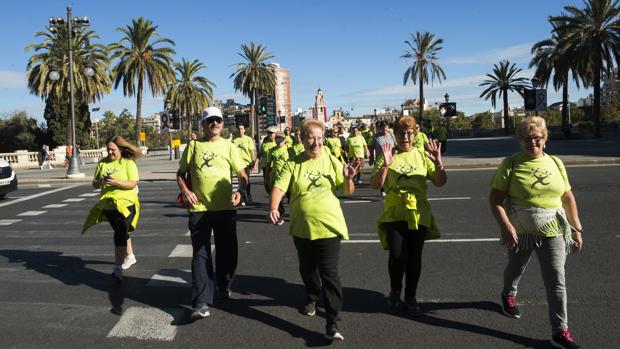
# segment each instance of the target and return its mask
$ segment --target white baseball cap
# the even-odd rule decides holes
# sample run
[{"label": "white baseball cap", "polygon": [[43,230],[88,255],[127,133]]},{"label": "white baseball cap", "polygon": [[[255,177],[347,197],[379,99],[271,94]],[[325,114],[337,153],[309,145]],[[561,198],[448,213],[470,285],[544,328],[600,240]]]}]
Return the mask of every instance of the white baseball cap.
[{"label": "white baseball cap", "polygon": [[216,107],[209,107],[205,109],[202,114],[202,120],[200,121],[205,121],[209,118],[214,117],[218,117],[222,119],[223,119],[222,113],[220,109]]}]

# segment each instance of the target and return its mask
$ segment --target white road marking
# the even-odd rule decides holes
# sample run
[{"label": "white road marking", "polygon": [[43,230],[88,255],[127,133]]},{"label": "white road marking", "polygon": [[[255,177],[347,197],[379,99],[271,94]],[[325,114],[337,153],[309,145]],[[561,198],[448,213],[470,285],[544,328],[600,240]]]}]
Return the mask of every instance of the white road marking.
[{"label": "white road marking", "polygon": [[342,202],[345,203],[369,203],[373,201],[368,200],[346,200]]},{"label": "white road marking", "polygon": [[[443,239],[429,240],[424,243],[445,243],[476,242],[498,242],[501,240],[498,238],[478,238],[474,239]],[[342,243],[379,243],[379,240],[343,240]]]},{"label": "white road marking", "polygon": [[167,269],[161,269],[156,273],[146,285],[146,286],[151,287],[191,287],[191,270]]},{"label": "white road marking", "polygon": [[83,197],[92,197],[97,196],[100,194],[98,193],[95,192],[91,193],[84,193],[78,196]]},{"label": "white road marking", "polygon": [[192,256],[192,245],[182,244],[178,244],[173,250],[168,257],[174,258],[175,257],[186,257],[191,258]]},{"label": "white road marking", "polygon": [[61,202],[79,202],[85,200],[85,198],[68,198],[70,199],[66,199]]},{"label": "white road marking", "polygon": [[183,235],[186,236],[190,236],[190,231],[189,230]]},{"label": "white road marking", "polygon": [[38,187],[41,188],[48,188],[52,186],[49,184],[39,184]]},{"label": "white road marking", "polygon": [[15,200],[0,204],[0,207],[2,207],[29,200],[46,195],[73,188],[80,186],[81,185],[73,185],[71,186],[63,187],[47,191],[40,193],[35,194],[20,198]]},{"label": "white road marking", "polygon": [[48,205],[42,207],[44,208],[61,208],[66,206],[69,204],[52,204]]},{"label": "white road marking", "polygon": [[113,329],[108,333],[107,337],[134,338],[141,340],[148,340],[173,341],[177,331],[177,326],[173,324],[184,315],[185,310],[180,308],[169,308],[159,309],[151,307],[131,307],[127,309]]},{"label": "white road marking", "polygon": [[472,198],[470,197],[445,197],[443,198],[430,198],[427,200],[431,201],[435,201],[452,200],[468,200]]},{"label": "white road marking", "polygon": [[27,211],[22,213],[21,213],[16,216],[37,216],[42,214],[48,211]]},{"label": "white road marking", "polygon": [[4,220],[0,220],[0,226],[7,226],[18,222],[22,220],[20,219],[2,219]]}]

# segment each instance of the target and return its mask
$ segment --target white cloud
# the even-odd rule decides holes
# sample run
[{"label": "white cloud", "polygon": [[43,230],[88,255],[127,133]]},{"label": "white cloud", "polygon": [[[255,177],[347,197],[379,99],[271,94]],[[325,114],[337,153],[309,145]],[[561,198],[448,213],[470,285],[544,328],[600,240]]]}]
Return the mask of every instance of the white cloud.
[{"label": "white cloud", "polygon": [[530,50],[533,44],[531,43],[526,43],[505,48],[491,50],[474,55],[442,59],[440,64],[493,64],[505,59],[515,63],[529,63],[531,56]]},{"label": "white cloud", "polygon": [[0,88],[10,89],[14,89],[25,88],[27,85],[27,80],[25,72],[7,71],[0,71]]}]

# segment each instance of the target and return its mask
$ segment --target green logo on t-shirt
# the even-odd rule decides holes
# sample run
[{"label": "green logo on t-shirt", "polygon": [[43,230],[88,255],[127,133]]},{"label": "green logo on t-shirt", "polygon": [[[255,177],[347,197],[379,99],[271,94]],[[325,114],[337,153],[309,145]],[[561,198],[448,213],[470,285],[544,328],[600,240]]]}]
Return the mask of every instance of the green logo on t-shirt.
[{"label": "green logo on t-shirt", "polygon": [[202,158],[204,162],[200,169],[202,169],[202,167],[206,165],[209,168],[213,166],[212,161],[216,159],[218,156],[219,155],[215,153],[210,151],[206,151],[201,153],[201,158]]},{"label": "green logo on t-shirt", "polygon": [[531,170],[531,175],[536,179],[532,185],[531,184],[531,189],[533,189],[536,184],[540,184],[544,186],[548,185],[549,183],[550,182],[545,182],[546,179],[551,176],[551,172],[543,168],[535,168]]},{"label": "green logo on t-shirt", "polygon": [[307,191],[316,192],[321,192],[326,190],[327,188],[319,183],[320,178],[324,178],[333,183],[333,179],[328,175],[326,175],[315,169],[316,170],[311,170],[305,173],[306,178],[310,183],[307,188]]}]

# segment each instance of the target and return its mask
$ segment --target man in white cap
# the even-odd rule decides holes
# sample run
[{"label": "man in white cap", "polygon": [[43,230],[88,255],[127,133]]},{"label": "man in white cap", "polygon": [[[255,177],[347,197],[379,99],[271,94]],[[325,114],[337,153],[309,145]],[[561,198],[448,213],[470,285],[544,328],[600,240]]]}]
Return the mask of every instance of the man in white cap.
[{"label": "man in white cap", "polygon": [[[209,305],[213,305],[214,295],[216,289],[220,299],[225,300],[231,298],[230,287],[237,267],[238,249],[236,230],[236,213],[235,208],[240,202],[241,196],[239,191],[233,193],[232,186],[231,173],[236,173],[239,180],[239,190],[245,190],[248,178],[244,170],[244,163],[236,146],[220,137],[223,126],[223,118],[220,108],[210,107],[203,112],[201,124],[204,131],[204,136],[188,144],[182,155],[177,175],[177,182],[186,202],[190,204],[189,209],[189,227],[193,249],[192,264],[192,306],[191,319],[196,320],[207,317],[209,313]],[[216,259],[214,272],[211,249],[211,234],[212,230],[215,238]]]},{"label": "man in white cap", "polygon": [[275,140],[276,132],[279,130],[274,126],[272,126],[267,129],[267,136],[263,139],[258,156],[263,173],[264,185],[267,194],[271,193],[270,177],[267,169],[267,165],[270,161],[269,156],[271,149],[277,146]]}]

